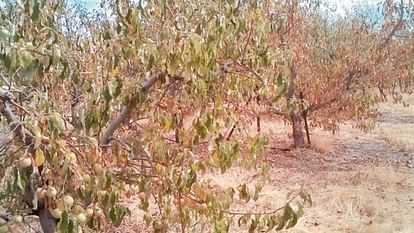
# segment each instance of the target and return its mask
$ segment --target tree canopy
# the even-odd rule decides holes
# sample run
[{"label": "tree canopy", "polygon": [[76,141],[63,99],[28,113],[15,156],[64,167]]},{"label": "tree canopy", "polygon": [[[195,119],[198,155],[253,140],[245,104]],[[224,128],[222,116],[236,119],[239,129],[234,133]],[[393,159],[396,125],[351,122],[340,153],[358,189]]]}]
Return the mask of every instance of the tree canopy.
[{"label": "tree canopy", "polygon": [[[118,227],[131,211],[122,204],[122,198],[138,195],[141,209],[146,210],[145,223],[157,233],[179,228],[183,232],[194,232],[206,227],[217,232],[227,232],[232,225],[245,226],[251,231],[291,228],[296,224],[310,198],[303,190],[291,197],[285,206],[266,213],[235,213],[231,204],[237,199],[246,201],[256,200],[268,176],[268,167],[262,159],[268,139],[260,131],[260,116],[265,113],[284,118],[293,125],[294,142],[298,148],[305,145],[302,123],[308,117],[312,126],[335,131],[341,123],[354,118],[361,129],[370,129],[369,119],[375,119],[375,104],[391,95],[396,100],[401,100],[401,93],[410,91],[412,82],[412,55],[411,4],[404,2],[385,1],[381,12],[385,20],[379,24],[358,13],[336,20],[325,16],[318,1],[271,1],[266,0],[232,1],[175,1],[161,0],[133,2],[122,0],[101,2],[102,12],[89,13],[64,1],[50,0],[6,1],[0,12],[0,102],[2,131],[0,163],[1,186],[0,201],[11,215],[38,214],[43,232],[79,232],[84,228],[99,229],[106,220]],[[257,170],[258,175],[252,182],[254,191],[246,183],[233,188],[219,187],[206,181],[202,174],[213,171],[225,172],[234,165]],[[243,125],[256,120],[257,132],[248,132]]]}]

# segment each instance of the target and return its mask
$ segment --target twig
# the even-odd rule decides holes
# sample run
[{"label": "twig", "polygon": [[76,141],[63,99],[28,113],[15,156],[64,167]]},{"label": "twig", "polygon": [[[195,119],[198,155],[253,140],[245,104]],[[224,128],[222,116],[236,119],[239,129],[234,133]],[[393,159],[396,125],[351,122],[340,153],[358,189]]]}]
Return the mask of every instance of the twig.
[{"label": "twig", "polygon": [[118,138],[114,137],[110,137],[110,141],[114,141],[118,143],[122,146],[123,146],[125,150],[129,153],[132,153],[131,146],[130,144]]},{"label": "twig", "polygon": [[8,87],[9,91],[11,89],[11,85],[9,81],[2,75],[0,75],[0,76],[3,81],[4,83],[5,81],[5,83]]},{"label": "twig", "polygon": [[152,163],[156,163],[167,167],[170,166],[170,165],[166,163],[153,160],[152,159],[144,158],[140,157],[142,158],[134,158],[131,160],[144,161],[150,162]]},{"label": "twig", "polygon": [[33,115],[32,113],[25,109],[25,108],[14,101],[12,100],[8,101],[14,106],[21,110],[27,114],[31,116]]},{"label": "twig", "polygon": [[[179,200],[178,198],[179,211],[181,212],[183,211],[182,207],[181,198],[181,193],[182,192],[178,191],[178,196]],[[185,224],[184,220],[180,215],[181,225],[181,233],[185,233]],[[181,216],[181,213],[180,214]]]},{"label": "twig", "polygon": [[247,214],[256,215],[265,215],[274,214],[279,211],[283,209],[289,204],[293,201],[299,196],[301,192],[299,192],[290,199],[287,201],[285,205],[278,208],[269,212],[238,212],[228,211],[224,211],[224,213],[231,215],[243,215]]}]

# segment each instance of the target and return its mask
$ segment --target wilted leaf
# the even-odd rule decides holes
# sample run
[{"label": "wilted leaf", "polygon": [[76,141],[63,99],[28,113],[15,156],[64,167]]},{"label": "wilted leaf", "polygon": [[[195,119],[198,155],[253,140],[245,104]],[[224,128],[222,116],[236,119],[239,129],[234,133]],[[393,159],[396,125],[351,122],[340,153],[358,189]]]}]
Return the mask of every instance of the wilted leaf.
[{"label": "wilted leaf", "polygon": [[243,184],[240,189],[239,192],[239,197],[240,199],[245,201],[246,203],[249,202],[249,201],[251,197],[246,184]]},{"label": "wilted leaf", "polygon": [[35,161],[35,166],[37,166],[38,167],[43,165],[45,161],[45,158],[43,150],[42,150],[38,148],[36,151],[35,156],[34,163]]},{"label": "wilted leaf", "polygon": [[249,219],[249,216],[248,215],[245,215],[241,216],[238,220],[238,226],[240,227],[246,225]]}]

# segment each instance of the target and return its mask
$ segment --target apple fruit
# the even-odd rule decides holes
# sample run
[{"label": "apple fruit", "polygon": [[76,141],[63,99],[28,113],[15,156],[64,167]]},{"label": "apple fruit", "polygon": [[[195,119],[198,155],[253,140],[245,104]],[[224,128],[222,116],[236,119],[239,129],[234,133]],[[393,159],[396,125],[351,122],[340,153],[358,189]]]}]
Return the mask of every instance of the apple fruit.
[{"label": "apple fruit", "polygon": [[66,207],[71,208],[73,205],[74,204],[74,200],[72,196],[67,195],[65,196],[64,196],[63,200]]},{"label": "apple fruit", "polygon": [[20,168],[26,168],[32,165],[32,159],[27,157],[25,158],[24,158],[20,160],[19,159],[18,166]]},{"label": "apple fruit", "polygon": [[57,193],[57,190],[53,187],[48,187],[47,191],[46,192],[46,196],[50,198],[52,198],[56,197]]},{"label": "apple fruit", "polygon": [[80,224],[82,225],[86,223],[87,219],[86,215],[84,213],[80,213],[76,215],[76,221]]}]

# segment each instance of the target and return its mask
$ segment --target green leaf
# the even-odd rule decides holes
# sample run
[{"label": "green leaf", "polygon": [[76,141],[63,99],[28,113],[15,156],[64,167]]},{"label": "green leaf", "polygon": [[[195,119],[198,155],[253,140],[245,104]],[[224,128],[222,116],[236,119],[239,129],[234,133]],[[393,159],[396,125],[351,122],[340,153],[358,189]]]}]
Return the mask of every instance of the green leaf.
[{"label": "green leaf", "polygon": [[49,118],[49,123],[50,131],[56,134],[56,135],[63,131],[64,129],[64,122],[60,114],[56,112],[55,112],[51,114]]},{"label": "green leaf", "polygon": [[6,41],[8,40],[10,36],[10,32],[9,31],[5,26],[1,25],[0,28],[0,41]]},{"label": "green leaf", "polygon": [[30,52],[26,51],[21,51],[19,54],[19,62],[20,66],[24,67],[22,68],[26,68],[28,67],[33,63],[34,59],[34,58]]},{"label": "green leaf", "polygon": [[252,218],[252,221],[250,225],[249,230],[249,231],[247,232],[252,233],[257,229],[259,223],[257,215],[253,220]]},{"label": "green leaf", "polygon": [[109,85],[107,85],[104,90],[103,93],[103,95],[107,103],[109,103],[113,98],[111,89]]},{"label": "green leaf", "polygon": [[68,232],[69,224],[70,219],[69,218],[67,211],[63,211],[58,226],[59,229],[64,232]]},{"label": "green leaf", "polygon": [[67,76],[68,78],[69,72],[69,63],[65,60],[61,62],[63,66],[63,68],[60,75],[59,76],[60,79],[62,80],[66,78]]},{"label": "green leaf", "polygon": [[116,211],[115,208],[111,208],[110,211],[109,216],[113,224],[115,224],[118,220],[118,216]]},{"label": "green leaf", "polygon": [[113,183],[113,179],[114,180],[112,175],[108,173],[106,176],[105,184],[103,188],[104,189],[109,189]]},{"label": "green leaf", "polygon": [[278,223],[276,228],[274,229],[277,231],[278,231],[282,230],[285,226],[286,223],[283,216],[278,216],[277,219],[277,221],[274,221]]},{"label": "green leaf", "polygon": [[268,215],[267,215],[263,217],[261,221],[262,221],[262,225],[265,227],[266,231],[266,232],[270,232],[275,226],[276,225],[272,218],[272,216]]},{"label": "green leaf", "polygon": [[188,168],[184,171],[182,179],[182,183],[183,183],[185,187],[189,188],[196,182],[197,178],[197,176],[193,168],[191,167],[189,168]]},{"label": "green leaf", "polygon": [[195,55],[199,55],[202,51],[202,47],[203,39],[201,36],[196,33],[192,33],[190,36],[190,38],[191,44],[195,51]]},{"label": "green leaf", "polygon": [[99,218],[95,217],[91,217],[93,218],[88,218],[87,226],[92,229],[96,231],[100,228],[100,223]]},{"label": "green leaf", "polygon": [[155,58],[154,55],[151,54],[148,61],[148,66],[147,64],[146,70],[149,71],[153,68],[155,62]]},{"label": "green leaf", "polygon": [[290,206],[288,203],[285,209],[285,212],[288,212],[288,214],[285,214],[285,221],[289,221],[289,222],[286,227],[286,229],[288,229],[294,227],[297,223],[298,219],[297,215]]},{"label": "green leaf", "polygon": [[119,227],[122,222],[122,221],[127,214],[130,214],[130,212],[127,208],[120,206],[115,206],[109,210],[109,216],[111,220],[115,227]]},{"label": "green leaf", "polygon": [[305,203],[309,203],[310,206],[312,206],[313,202],[312,204],[312,199],[310,194],[304,191],[301,191],[299,194],[302,199],[303,199]]},{"label": "green leaf", "polygon": [[118,97],[121,93],[122,91],[123,83],[122,79],[118,76],[114,77],[116,78],[116,82],[117,84],[114,92],[113,95],[114,98]]},{"label": "green leaf", "polygon": [[259,197],[259,195],[262,189],[263,189],[263,184],[264,186],[263,182],[258,182],[257,184],[256,182],[255,188],[255,192],[253,198],[254,201],[257,201]]},{"label": "green leaf", "polygon": [[228,220],[225,218],[223,219],[215,222],[215,227],[214,232],[217,233],[227,233],[229,230],[230,225],[229,224]]},{"label": "green leaf", "polygon": [[34,0],[34,4],[32,9],[31,18],[33,21],[37,21],[39,19],[40,13],[40,5],[39,0]]},{"label": "green leaf", "polygon": [[112,206],[114,206],[118,198],[118,196],[116,192],[114,191],[112,191],[109,195],[109,204]]},{"label": "green leaf", "polygon": [[112,39],[111,38],[111,36],[109,31],[105,31],[103,34],[103,37],[102,37],[104,41]]},{"label": "green leaf", "polygon": [[248,215],[245,215],[241,216],[238,220],[238,226],[240,227],[246,225],[249,219],[249,216]]},{"label": "green leaf", "polygon": [[15,177],[12,188],[12,191],[19,193],[23,191],[26,185],[26,181],[25,176],[22,176],[19,170],[16,169],[14,178]]},{"label": "green leaf", "polygon": [[71,219],[70,218],[67,226],[66,232],[71,233],[75,233],[75,224],[73,220]]},{"label": "green leaf", "polygon": [[240,189],[239,192],[239,197],[240,199],[245,201],[247,204],[251,198],[250,194],[248,190],[248,188],[246,184],[243,184]]}]

